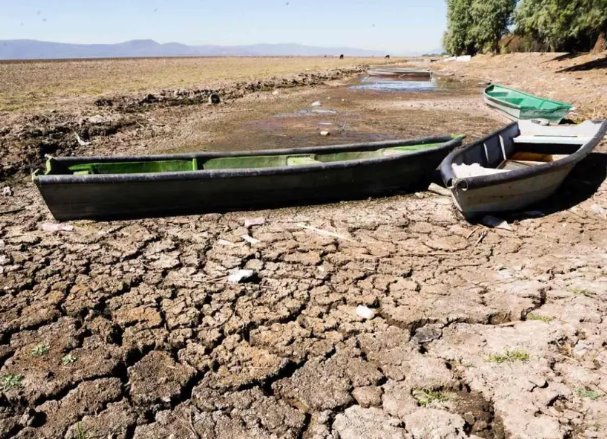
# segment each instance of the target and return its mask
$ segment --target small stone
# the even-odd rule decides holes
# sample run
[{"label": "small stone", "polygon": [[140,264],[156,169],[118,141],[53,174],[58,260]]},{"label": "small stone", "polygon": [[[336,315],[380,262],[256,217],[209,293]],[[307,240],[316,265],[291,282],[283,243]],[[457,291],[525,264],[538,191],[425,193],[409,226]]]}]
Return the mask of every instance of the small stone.
[{"label": "small stone", "polygon": [[330,132],[327,130],[322,130],[321,132],[320,130],[320,135],[322,136],[326,136],[325,137],[330,135]]},{"label": "small stone", "polygon": [[274,90],[272,93],[272,95],[277,96],[275,95],[279,95],[280,91],[279,93],[279,90]]},{"label": "small stone", "polygon": [[241,238],[246,242],[252,245],[255,245],[260,243],[261,241],[252,237],[249,235],[242,235]]},{"label": "small stone", "polygon": [[322,105],[320,101],[316,101],[312,103],[311,106],[314,107],[318,107]]},{"label": "small stone", "polygon": [[463,417],[464,419],[468,425],[474,425],[476,420],[476,419],[473,413],[472,412],[468,412],[463,415]]},{"label": "small stone", "polygon": [[359,305],[356,309],[356,314],[360,317],[366,320],[374,318],[376,314],[376,310],[375,310],[363,305]]},{"label": "small stone", "polygon": [[417,329],[414,336],[412,337],[412,341],[420,344],[427,343],[439,339],[442,335],[442,329],[440,325],[435,325],[429,324]]},{"label": "small stone", "polygon": [[352,393],[353,397],[355,398],[359,405],[365,408],[381,406],[382,402],[382,390],[380,387],[370,386],[360,387],[354,389]]},{"label": "small stone", "polygon": [[9,197],[13,196],[13,192],[11,187],[9,186],[5,186],[3,189],[3,196],[5,197]]}]

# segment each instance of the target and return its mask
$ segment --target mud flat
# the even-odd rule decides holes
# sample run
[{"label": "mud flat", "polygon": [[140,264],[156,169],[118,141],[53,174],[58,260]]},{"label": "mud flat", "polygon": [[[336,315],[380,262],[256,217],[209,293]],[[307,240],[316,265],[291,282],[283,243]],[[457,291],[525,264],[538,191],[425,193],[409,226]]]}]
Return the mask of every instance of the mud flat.
[{"label": "mud flat", "polygon": [[[428,192],[329,205],[133,221],[64,223],[59,231],[17,158],[3,171],[14,196],[0,198],[0,438],[68,437],[164,438],[168,437],[405,438],[604,437],[607,433],[605,330],[606,297],[607,145],[603,144],[568,179],[559,194],[528,213],[509,217],[511,232],[467,223],[455,212],[449,198]],[[149,103],[134,111],[87,101],[77,114],[91,124],[64,128],[66,140],[79,126],[105,126],[115,119],[133,122],[95,134],[78,133],[89,145],[54,143],[57,153],[104,154],[285,146],[458,132],[477,137],[504,123],[481,104],[478,80],[444,78],[435,91],[389,93],[352,89],[360,78],[345,74],[304,87],[272,88],[225,99],[221,105]],[[37,141],[52,142],[54,132],[32,118],[29,127],[43,131]],[[243,268],[256,274],[243,283],[230,283],[228,275]],[[111,96],[112,102],[143,99],[157,90]],[[38,113],[20,117],[76,117],[71,106],[62,113]],[[363,320],[355,310],[361,305],[371,308],[375,317]],[[21,145],[17,127],[9,124],[11,145]],[[319,136],[320,127],[329,127],[330,137]],[[34,166],[41,160],[35,153],[30,163]]]}]

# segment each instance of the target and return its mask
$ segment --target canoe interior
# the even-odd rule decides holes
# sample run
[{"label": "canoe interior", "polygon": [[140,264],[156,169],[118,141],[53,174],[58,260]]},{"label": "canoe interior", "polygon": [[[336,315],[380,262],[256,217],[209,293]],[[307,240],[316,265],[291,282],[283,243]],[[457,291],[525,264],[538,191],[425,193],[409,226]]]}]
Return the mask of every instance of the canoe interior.
[{"label": "canoe interior", "polygon": [[396,155],[402,155],[422,151],[430,150],[444,146],[445,142],[420,144],[385,147],[374,150],[357,150],[303,154],[243,155],[216,157],[199,157],[172,159],[146,160],[129,159],[122,161],[88,161],[84,157],[78,162],[65,162],[51,158],[47,162],[45,175],[101,175],[158,173],[177,172],[189,172],[203,170],[248,169],[318,165],[328,163],[372,159]]},{"label": "canoe interior", "polygon": [[457,186],[464,188],[479,187],[485,185],[500,184],[507,180],[519,178],[541,172],[547,172],[580,160],[592,150],[604,135],[607,128],[607,123],[602,121],[587,121],[578,125],[545,126],[531,121],[518,121],[462,149],[454,151],[446,157],[441,166],[441,173],[445,184],[450,187]]},{"label": "canoe interior", "polygon": [[563,102],[543,98],[513,89],[494,84],[486,88],[486,94],[490,97],[515,107],[525,109],[529,108],[537,110],[550,111],[565,109],[569,110],[572,106]]},{"label": "canoe interior", "polygon": [[466,150],[453,159],[453,164],[458,165],[464,164],[468,165],[477,164],[484,168],[510,170],[515,168],[507,161],[515,161],[528,166],[539,165],[559,160],[578,151],[584,144],[583,138],[571,138],[570,143],[559,144],[553,143],[517,142],[518,127],[514,125],[509,131],[500,135],[491,137],[473,147]]}]

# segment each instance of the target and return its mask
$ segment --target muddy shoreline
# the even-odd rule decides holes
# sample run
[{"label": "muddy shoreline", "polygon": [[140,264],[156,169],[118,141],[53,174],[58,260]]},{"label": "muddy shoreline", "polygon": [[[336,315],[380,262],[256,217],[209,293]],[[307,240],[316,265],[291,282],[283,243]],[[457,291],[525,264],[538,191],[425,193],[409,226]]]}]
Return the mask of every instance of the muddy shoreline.
[{"label": "muddy shoreline", "polygon": [[[38,438],[111,437],[120,438],[271,438],[503,438],[507,437],[600,438],[607,434],[606,372],[607,222],[607,144],[603,143],[573,171],[558,194],[528,213],[508,216],[511,232],[468,223],[455,211],[450,198],[427,192],[315,206],[114,222],[74,221],[59,231],[25,171],[40,164],[39,143],[56,141],[58,154],[142,154],[203,149],[237,150],[252,144],[274,147],[465,132],[472,140],[505,123],[481,103],[479,77],[458,72],[462,77],[445,76],[436,91],[389,93],[351,89],[358,77],[320,79],[318,85],[252,92],[215,106],[202,103],[187,105],[154,104],[134,113],[94,105],[73,112],[33,115],[24,126],[9,124],[2,135],[2,167],[15,194],[0,201],[0,438]],[[256,275],[243,283],[230,283],[229,275],[239,269],[253,270]],[[530,80],[538,71],[519,69],[520,81]],[[362,305],[373,310],[372,318],[362,318],[356,308]],[[91,144],[82,147],[72,134],[78,129],[82,140]],[[330,137],[319,136],[319,129],[330,129]],[[545,71],[543,81],[550,81],[554,72]],[[146,93],[128,98],[137,103]]]}]

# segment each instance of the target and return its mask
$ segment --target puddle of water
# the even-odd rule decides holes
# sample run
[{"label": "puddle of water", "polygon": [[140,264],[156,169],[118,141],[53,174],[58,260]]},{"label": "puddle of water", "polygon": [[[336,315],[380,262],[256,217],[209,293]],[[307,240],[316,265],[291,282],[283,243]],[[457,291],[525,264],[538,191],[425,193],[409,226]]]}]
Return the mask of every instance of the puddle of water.
[{"label": "puddle of water", "polygon": [[330,109],[302,109],[292,113],[281,113],[273,116],[279,118],[283,118],[309,116],[319,116],[336,115],[338,111]]},{"label": "puddle of water", "polygon": [[432,91],[438,88],[436,80],[423,81],[411,80],[397,80],[373,77],[366,77],[361,80],[361,84],[352,86],[352,89],[360,90],[383,91],[393,92],[396,91]]}]

